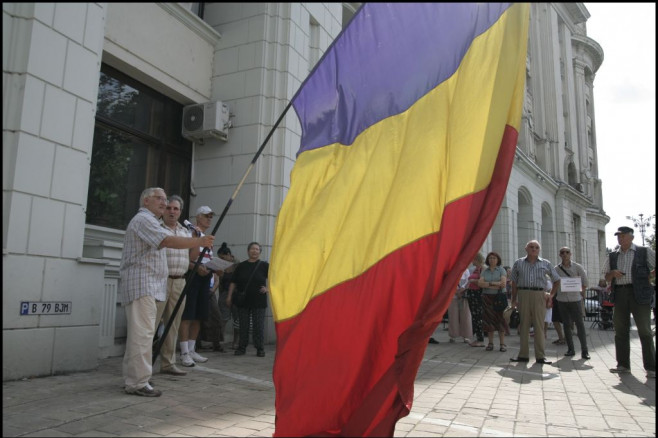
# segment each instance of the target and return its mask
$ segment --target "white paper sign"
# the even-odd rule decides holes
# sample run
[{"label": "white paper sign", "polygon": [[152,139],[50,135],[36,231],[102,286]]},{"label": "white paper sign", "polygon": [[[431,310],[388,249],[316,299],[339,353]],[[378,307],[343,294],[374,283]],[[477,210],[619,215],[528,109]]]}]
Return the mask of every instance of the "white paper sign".
[{"label": "white paper sign", "polygon": [[561,277],[561,291],[568,292],[582,292],[582,279],[579,277]]},{"label": "white paper sign", "polygon": [[233,265],[235,263],[228,261],[224,260],[218,257],[216,257],[207,262],[204,266],[208,269],[210,269],[214,271],[224,270]]}]

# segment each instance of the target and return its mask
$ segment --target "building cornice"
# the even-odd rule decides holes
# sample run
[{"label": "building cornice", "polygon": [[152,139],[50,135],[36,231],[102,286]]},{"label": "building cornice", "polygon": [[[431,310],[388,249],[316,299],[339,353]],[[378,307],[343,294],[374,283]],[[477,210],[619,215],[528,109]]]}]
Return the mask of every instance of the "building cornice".
[{"label": "building cornice", "polygon": [[519,148],[517,146],[515,157],[514,167],[530,180],[536,180],[539,185],[543,186],[547,189],[553,191],[557,190],[559,186],[559,183],[555,181],[553,177],[547,173],[542,169],[529,157]]},{"label": "building cornice", "polygon": [[603,211],[595,207],[591,207],[586,209],[587,218],[588,222],[589,220],[593,220],[595,218],[599,220],[603,223],[605,224],[609,223],[610,219],[610,217]]},{"label": "building cornice", "polygon": [[593,73],[596,73],[603,61],[604,57],[604,52],[600,45],[592,39],[586,36],[574,34],[571,38],[572,44],[575,50],[575,53],[582,54],[582,59],[589,67]]},{"label": "building cornice", "polygon": [[593,204],[593,200],[584,194],[580,192],[575,188],[562,180],[557,183],[557,188],[556,193],[561,195],[566,199],[572,202],[585,208],[592,208]]},{"label": "building cornice", "polygon": [[586,22],[589,17],[591,16],[584,4],[585,3],[578,2],[574,3],[561,3],[570,16],[573,24],[577,24]]},{"label": "building cornice", "polygon": [[189,10],[185,8],[178,3],[157,3],[158,6],[174,17],[188,28],[214,46],[218,43],[221,38],[221,34],[219,33],[204,21]]}]

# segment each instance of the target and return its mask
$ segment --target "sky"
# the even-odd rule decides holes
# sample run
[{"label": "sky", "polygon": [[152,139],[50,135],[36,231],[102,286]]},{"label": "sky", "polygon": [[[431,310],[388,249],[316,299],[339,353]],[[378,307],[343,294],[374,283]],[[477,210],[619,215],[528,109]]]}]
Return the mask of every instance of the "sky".
[{"label": "sky", "polygon": [[[606,247],[613,248],[618,244],[614,233],[621,225],[635,228],[634,243],[642,245],[642,238],[639,230],[627,216],[638,218],[641,212],[645,220],[656,212],[656,160],[655,156],[656,96],[656,4],[650,3],[584,3],[591,16],[586,22],[587,34],[602,47],[604,54],[603,62],[594,78],[594,105],[599,172],[599,177],[602,182],[603,208],[611,220],[606,226]],[[645,238],[654,234],[653,222],[646,227]]]}]

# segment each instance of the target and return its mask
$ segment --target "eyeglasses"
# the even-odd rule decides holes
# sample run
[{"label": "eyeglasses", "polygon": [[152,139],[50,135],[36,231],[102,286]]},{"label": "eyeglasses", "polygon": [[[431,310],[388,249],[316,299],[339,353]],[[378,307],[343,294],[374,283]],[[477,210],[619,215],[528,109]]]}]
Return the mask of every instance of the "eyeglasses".
[{"label": "eyeglasses", "polygon": [[539,246],[528,246],[528,249],[539,249]]},{"label": "eyeglasses", "polygon": [[565,250],[561,250],[560,253],[561,254],[570,254],[570,251]]},{"label": "eyeglasses", "polygon": [[167,201],[167,200],[166,196],[151,195],[152,198],[155,198],[161,201]]}]

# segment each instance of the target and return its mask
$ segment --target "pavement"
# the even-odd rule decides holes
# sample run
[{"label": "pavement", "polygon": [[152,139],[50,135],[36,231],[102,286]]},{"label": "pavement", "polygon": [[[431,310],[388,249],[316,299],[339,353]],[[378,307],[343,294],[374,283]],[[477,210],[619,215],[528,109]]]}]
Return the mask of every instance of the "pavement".
[{"label": "pavement", "polygon": [[[551,365],[535,364],[532,356],[529,363],[511,363],[508,358],[517,356],[520,338],[515,332],[506,339],[508,352],[500,352],[496,335],[494,351],[471,347],[460,341],[451,344],[442,324],[433,336],[441,343],[429,344],[416,379],[412,412],[397,423],[395,436],[535,436],[656,437],[656,406],[655,379],[647,378],[642,365],[640,342],[636,332],[631,333],[632,374],[618,376],[609,372],[609,368],[615,366],[614,331],[587,327],[591,361],[580,360],[579,342],[575,339],[577,354],[573,358],[563,357],[566,346],[551,344],[557,337],[554,330],[549,330],[546,352]],[[102,359],[95,371],[3,382],[3,436],[93,437],[112,436],[273,436],[275,416],[274,403],[275,393],[271,375],[274,356],[274,344],[266,347],[266,357],[258,359],[252,346],[245,356],[234,356],[231,349],[225,353],[201,352],[210,361],[186,369],[190,373],[182,377],[154,373],[152,385],[164,392],[160,398],[147,398],[124,394],[121,375],[121,358]]]}]

